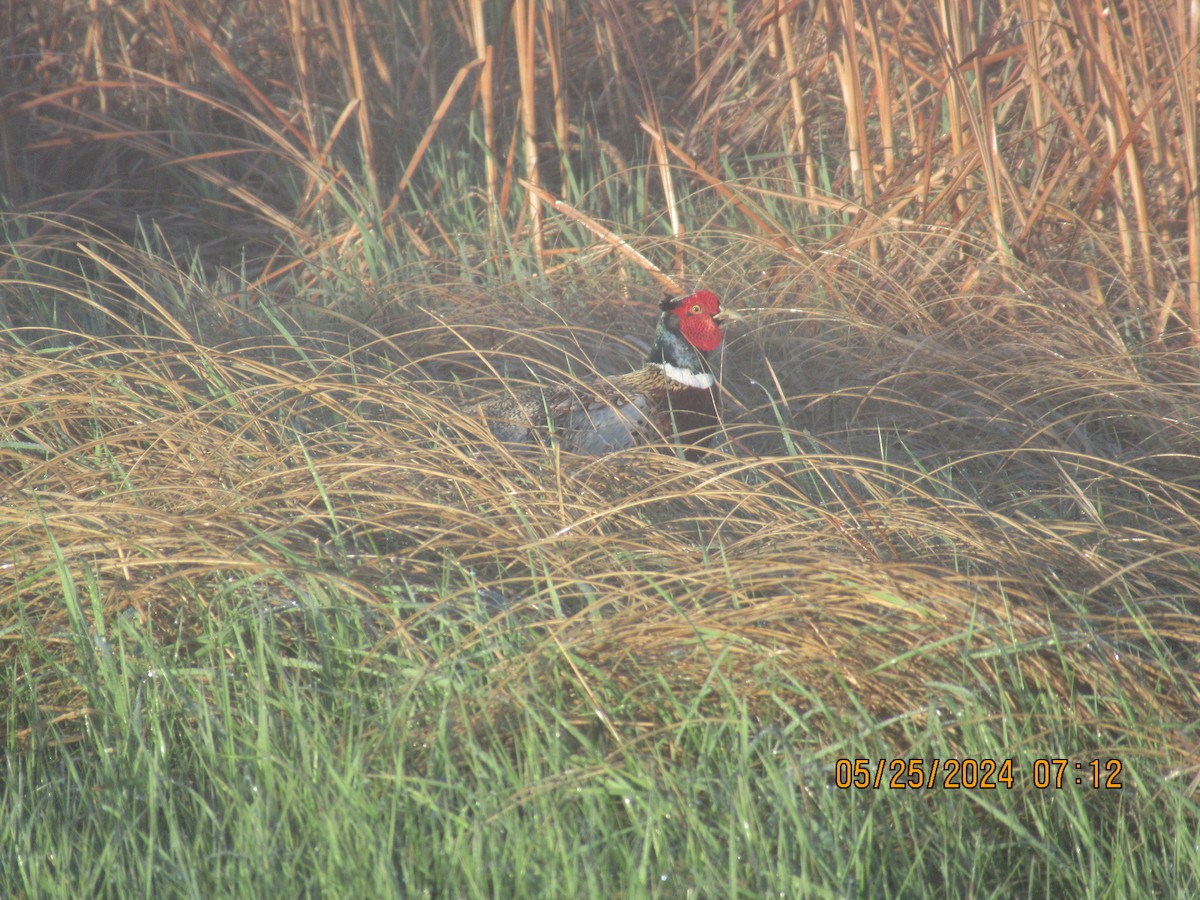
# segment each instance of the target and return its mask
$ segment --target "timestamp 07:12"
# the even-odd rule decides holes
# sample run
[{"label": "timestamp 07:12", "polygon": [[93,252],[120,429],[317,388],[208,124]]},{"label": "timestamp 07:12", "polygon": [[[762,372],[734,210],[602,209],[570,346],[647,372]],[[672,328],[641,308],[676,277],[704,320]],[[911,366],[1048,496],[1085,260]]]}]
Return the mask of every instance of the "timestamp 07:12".
[{"label": "timestamp 07:12", "polygon": [[944,789],[991,790],[1017,787],[1026,778],[1027,785],[1037,789],[1061,789],[1072,784],[1099,790],[1122,790],[1123,761],[1115,758],[1074,761],[1064,758],[1037,758],[1026,764],[1027,770],[1023,773],[1014,759],[972,758],[957,759],[919,758],[902,759],[883,757],[875,760],[864,758],[836,760],[834,784],[839,789],[878,789],[885,786],[895,789]]}]

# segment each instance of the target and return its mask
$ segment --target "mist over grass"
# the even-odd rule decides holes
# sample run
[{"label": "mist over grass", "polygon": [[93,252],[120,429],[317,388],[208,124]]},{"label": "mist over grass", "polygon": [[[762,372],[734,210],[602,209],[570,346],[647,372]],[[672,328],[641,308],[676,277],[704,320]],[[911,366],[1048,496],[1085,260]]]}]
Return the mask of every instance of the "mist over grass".
[{"label": "mist over grass", "polygon": [[[23,9],[5,44],[19,88],[0,127],[6,146],[0,260],[0,888],[5,895],[804,895],[1191,895],[1200,887],[1196,797],[1200,551],[1200,377],[1195,360],[1193,197],[1175,189],[1194,122],[1169,100],[1195,83],[1195,52],[1168,42],[1173,7],[1155,3],[1096,22],[1075,47],[1079,82],[1049,60],[1082,9],[994,4],[977,21],[884,13],[855,20],[853,48],[821,12],[646,3],[628,13],[568,3],[374,6],[350,2],[336,12],[252,3],[210,8]],[[741,314],[715,359],[723,394],[723,430],[699,464],[647,447],[596,458],[495,442],[477,403],[515,384],[619,375],[644,361],[662,290],[704,286]],[[1158,94],[1108,74],[1138,70]],[[634,53],[651,36],[675,53]]]}]

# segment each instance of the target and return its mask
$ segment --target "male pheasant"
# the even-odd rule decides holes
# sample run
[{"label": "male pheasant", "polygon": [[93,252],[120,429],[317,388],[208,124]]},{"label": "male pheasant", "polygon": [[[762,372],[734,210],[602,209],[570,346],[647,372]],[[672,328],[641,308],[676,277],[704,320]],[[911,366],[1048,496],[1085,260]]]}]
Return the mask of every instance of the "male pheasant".
[{"label": "male pheasant", "polygon": [[545,442],[552,439],[564,449],[578,453],[599,455],[651,442],[678,441],[688,459],[699,460],[717,430],[716,381],[703,355],[716,349],[723,339],[718,298],[707,290],[686,297],[665,299],[648,361],[640,370],[610,379],[530,389],[482,404],[481,411],[493,434],[502,441],[513,443]]}]

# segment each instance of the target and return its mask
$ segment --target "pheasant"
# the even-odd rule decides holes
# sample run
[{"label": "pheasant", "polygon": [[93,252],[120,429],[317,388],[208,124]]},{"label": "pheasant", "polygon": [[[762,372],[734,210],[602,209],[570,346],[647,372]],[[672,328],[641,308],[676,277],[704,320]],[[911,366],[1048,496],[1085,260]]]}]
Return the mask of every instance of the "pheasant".
[{"label": "pheasant", "polygon": [[646,364],[639,370],[611,379],[528,389],[483,404],[480,409],[492,433],[502,441],[512,443],[544,442],[551,438],[563,448],[576,453],[600,455],[638,445],[673,438],[683,447],[686,459],[699,460],[717,430],[716,381],[703,355],[718,348],[723,338],[718,297],[709,291],[700,291],[684,298],[664,298],[654,340]]}]

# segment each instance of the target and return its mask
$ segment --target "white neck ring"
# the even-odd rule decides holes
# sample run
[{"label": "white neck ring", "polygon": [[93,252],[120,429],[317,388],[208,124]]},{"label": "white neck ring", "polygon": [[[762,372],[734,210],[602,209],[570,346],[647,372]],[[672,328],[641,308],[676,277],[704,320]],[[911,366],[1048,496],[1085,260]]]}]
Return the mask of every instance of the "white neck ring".
[{"label": "white neck ring", "polygon": [[663,363],[658,365],[666,377],[684,386],[704,390],[711,389],[715,383],[715,377],[709,372],[694,372],[688,369],[676,366],[670,363]]}]

